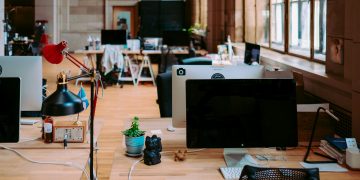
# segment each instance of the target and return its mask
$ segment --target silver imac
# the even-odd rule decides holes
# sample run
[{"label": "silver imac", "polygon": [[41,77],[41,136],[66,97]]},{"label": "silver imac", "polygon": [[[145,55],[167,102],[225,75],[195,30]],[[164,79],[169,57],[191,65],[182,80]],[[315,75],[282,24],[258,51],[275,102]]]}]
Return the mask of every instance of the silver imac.
[{"label": "silver imac", "polygon": [[172,125],[177,128],[186,128],[186,89],[185,85],[187,79],[256,79],[263,78],[264,72],[264,67],[259,65],[257,66],[249,66],[245,64],[244,65],[234,66],[223,66],[201,65],[176,65],[172,66]]},{"label": "silver imac", "polygon": [[0,77],[19,77],[21,80],[21,108],[20,108],[22,112],[27,111],[34,111],[36,112],[41,110],[42,100],[42,60],[41,56],[0,56]]}]

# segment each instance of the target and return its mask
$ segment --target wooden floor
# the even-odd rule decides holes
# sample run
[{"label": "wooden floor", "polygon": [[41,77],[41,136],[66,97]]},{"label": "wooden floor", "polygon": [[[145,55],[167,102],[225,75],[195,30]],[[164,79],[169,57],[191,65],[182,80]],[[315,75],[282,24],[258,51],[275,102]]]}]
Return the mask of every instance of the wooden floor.
[{"label": "wooden floor", "polygon": [[[95,120],[98,119],[104,122],[98,141],[99,150],[97,155],[98,161],[98,176],[100,180],[109,179],[113,162],[114,153],[118,146],[121,146],[122,140],[122,136],[121,132],[123,129],[124,120],[128,119],[134,116],[138,116],[139,118],[160,117],[158,106],[156,103],[157,96],[155,87],[150,83],[144,83],[146,84],[141,84],[137,87],[127,83],[122,89],[118,86],[113,86],[107,87],[104,91],[104,97],[99,99],[97,104],[96,111]],[[48,81],[48,95],[52,93],[56,88],[56,75],[61,71],[69,71],[73,75],[77,75],[79,71],[76,66],[72,65],[69,61],[65,60],[60,65],[54,65],[49,63],[44,60],[43,63],[43,75]],[[69,89],[76,94],[80,88],[74,86],[75,82],[70,82]],[[86,119],[89,114],[88,110],[81,113],[81,118]],[[84,86],[89,96],[89,85],[85,83]],[[82,56],[75,56],[80,60],[82,60]],[[157,71],[156,66],[153,66],[156,73]]]}]

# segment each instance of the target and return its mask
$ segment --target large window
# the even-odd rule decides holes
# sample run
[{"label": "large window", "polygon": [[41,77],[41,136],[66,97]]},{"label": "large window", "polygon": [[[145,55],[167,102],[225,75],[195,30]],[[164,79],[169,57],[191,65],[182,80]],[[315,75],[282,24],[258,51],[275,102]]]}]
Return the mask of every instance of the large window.
[{"label": "large window", "polygon": [[311,56],[310,47],[311,42],[310,29],[310,22],[311,13],[310,15],[311,4],[310,0],[290,0],[289,11],[289,52],[291,53],[298,54],[303,56],[310,57]]},{"label": "large window", "polygon": [[269,43],[270,37],[270,0],[256,0],[256,43],[266,47],[270,47]]},{"label": "large window", "polygon": [[326,14],[327,0],[315,0],[314,9],[314,58],[320,60],[325,60],[326,54]]},{"label": "large window", "polygon": [[271,11],[270,9],[271,15],[271,48],[279,50],[284,51],[285,41],[285,31],[284,27],[285,15],[285,5],[284,0],[271,0]]},{"label": "large window", "polygon": [[256,14],[245,19],[245,28],[249,35],[254,35],[254,29],[256,33],[256,43],[264,47],[269,47],[269,48],[293,55],[300,56],[311,60],[324,61],[326,56],[326,18],[327,0],[257,0],[252,3],[245,3],[245,14],[253,14],[255,6]]}]

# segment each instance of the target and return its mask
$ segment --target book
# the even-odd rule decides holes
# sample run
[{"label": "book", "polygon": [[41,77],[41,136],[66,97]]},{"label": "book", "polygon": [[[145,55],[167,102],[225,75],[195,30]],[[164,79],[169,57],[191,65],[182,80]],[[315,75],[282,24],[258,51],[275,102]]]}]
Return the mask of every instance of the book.
[{"label": "book", "polygon": [[324,139],[333,147],[339,151],[341,152],[345,152],[347,148],[347,146],[345,138],[337,138],[328,136],[327,135]]},{"label": "book", "polygon": [[320,149],[326,154],[331,157],[335,159],[337,159],[337,160],[339,164],[343,164],[345,160],[345,153],[340,152],[331,146],[327,141],[323,140],[321,140],[319,149]]},{"label": "book", "polygon": [[[345,153],[347,148],[346,138],[339,138],[328,136],[327,135],[324,139],[333,147],[339,151],[340,152]],[[359,148],[360,146],[360,144],[358,143],[357,144]]]}]

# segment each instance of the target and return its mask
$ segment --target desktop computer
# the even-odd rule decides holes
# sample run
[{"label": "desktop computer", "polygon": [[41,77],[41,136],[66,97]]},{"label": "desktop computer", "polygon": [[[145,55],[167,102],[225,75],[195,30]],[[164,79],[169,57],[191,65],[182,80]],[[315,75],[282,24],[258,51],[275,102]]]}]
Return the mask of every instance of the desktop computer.
[{"label": "desktop computer", "polygon": [[296,85],[294,79],[228,79],[224,80],[186,80],[186,135],[187,147],[192,148],[233,148],[256,147],[296,147],[298,143],[297,124]]},{"label": "desktop computer", "polygon": [[41,109],[42,101],[42,59],[40,56],[0,56],[0,66],[2,70],[0,77],[19,77],[21,80],[21,109],[22,113],[26,112],[32,114],[39,114]]},{"label": "desktop computer", "polygon": [[186,97],[185,84],[186,80],[191,79],[258,79],[263,77],[264,71],[264,66],[250,66],[246,65],[234,66],[223,66],[201,65],[173,65],[172,68],[172,125],[177,128],[182,128],[186,127]]}]

